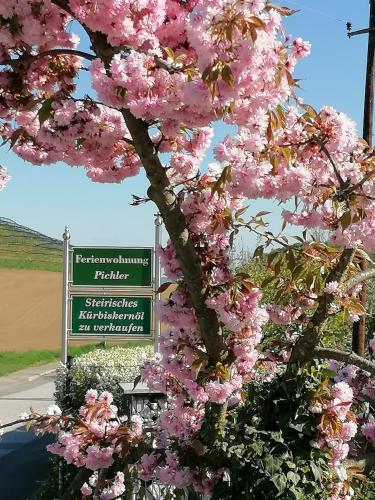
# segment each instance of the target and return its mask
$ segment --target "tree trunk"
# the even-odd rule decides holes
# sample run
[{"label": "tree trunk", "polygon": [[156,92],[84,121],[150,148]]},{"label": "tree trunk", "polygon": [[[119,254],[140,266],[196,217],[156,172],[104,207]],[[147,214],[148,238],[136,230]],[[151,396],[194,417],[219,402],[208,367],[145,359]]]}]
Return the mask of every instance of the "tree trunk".
[{"label": "tree trunk", "polygon": [[227,356],[227,351],[216,312],[206,306],[205,302],[207,295],[207,286],[205,282],[200,260],[189,234],[185,217],[180,207],[179,202],[170,184],[164,168],[160,161],[154,146],[148,134],[148,126],[144,121],[137,119],[127,110],[123,110],[122,113],[138,154],[143,165],[150,183],[148,194],[151,200],[155,203],[159,210],[177,255],[183,272],[184,280],[187,286],[198,322],[200,332],[204,340],[211,364],[215,366],[218,361],[222,361]]}]

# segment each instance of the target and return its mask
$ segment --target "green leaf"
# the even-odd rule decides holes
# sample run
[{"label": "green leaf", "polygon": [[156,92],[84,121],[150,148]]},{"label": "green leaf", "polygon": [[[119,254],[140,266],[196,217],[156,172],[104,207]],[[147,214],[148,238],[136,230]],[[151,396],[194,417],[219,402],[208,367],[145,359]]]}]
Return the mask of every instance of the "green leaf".
[{"label": "green leaf", "polygon": [[294,472],[290,471],[287,474],[287,479],[293,483],[295,486],[300,480],[300,478],[298,474]]},{"label": "green leaf", "polygon": [[265,7],[266,10],[276,10],[280,15],[285,16],[289,16],[294,14],[295,13],[299,12],[298,10],[294,10],[288,7],[281,6],[274,4],[268,1]]},{"label": "green leaf", "polygon": [[307,117],[312,118],[310,119],[315,119],[317,115],[317,112],[311,105],[307,104],[302,104],[301,107],[306,111]]},{"label": "green leaf", "polygon": [[145,498],[146,490],[145,492],[145,487],[143,484],[138,491],[137,496],[138,494],[139,499],[141,499]]},{"label": "green leaf", "polygon": [[320,468],[316,466],[316,464],[312,461],[310,461],[310,465],[311,471],[313,474],[315,481],[320,481],[322,477],[322,472]]},{"label": "green leaf", "polygon": [[10,146],[9,149],[11,149],[17,142],[20,137],[23,136],[26,131],[23,127],[20,127],[13,132],[10,138],[5,139],[1,145],[2,146],[6,144],[8,142],[10,142]]},{"label": "green leaf", "polygon": [[262,257],[264,253],[264,249],[263,245],[261,245],[257,247],[254,252],[253,256],[254,258],[258,257]]},{"label": "green leaf", "polygon": [[281,474],[277,474],[279,475],[275,475],[270,478],[271,482],[275,485],[279,493],[283,493],[286,489],[287,485],[287,481],[285,475]]},{"label": "green leaf", "polygon": [[216,191],[219,195],[223,193],[223,187],[225,183],[231,180],[231,165],[227,165],[223,170],[219,178],[214,185],[212,189],[212,197]]},{"label": "green leaf", "polygon": [[273,281],[277,280],[275,276],[271,276],[269,277],[268,277],[262,281],[261,286],[263,288],[269,284]]},{"label": "green leaf", "polygon": [[295,423],[297,424],[290,423],[290,428],[296,430],[298,432],[302,433],[304,429],[305,425],[304,423]]},{"label": "green leaf", "polygon": [[340,221],[342,229],[343,230],[347,229],[351,223],[352,221],[351,215],[351,211],[349,210],[348,210],[340,217]]},{"label": "green leaf", "polygon": [[221,75],[222,80],[226,83],[231,87],[233,87],[235,80],[233,73],[230,66],[227,64],[223,67]]},{"label": "green leaf", "polygon": [[167,47],[165,47],[164,50],[168,57],[173,60],[175,59],[175,55],[173,50],[171,48]]},{"label": "green leaf", "polygon": [[40,126],[50,117],[52,108],[52,102],[53,102],[52,98],[47,98],[43,103],[37,114],[39,119]]},{"label": "green leaf", "polygon": [[256,441],[250,445],[249,448],[250,448],[258,455],[262,455],[263,451],[263,445],[261,441]]},{"label": "green leaf", "polygon": [[272,476],[277,472],[279,471],[281,466],[282,466],[282,460],[278,458],[271,455],[267,455],[264,459],[265,468],[268,473]]},{"label": "green leaf", "polygon": [[259,29],[265,30],[267,29],[265,23],[259,18],[255,16],[253,16],[250,18],[250,22],[255,25],[255,27]]},{"label": "green leaf", "polygon": [[245,213],[249,207],[247,206],[246,206],[239,209],[235,212],[235,216],[236,218],[239,217]]},{"label": "green leaf", "polygon": [[232,249],[234,243],[235,231],[232,231],[229,238],[229,244]]},{"label": "green leaf", "polygon": [[280,432],[271,432],[271,437],[273,440],[274,441],[280,443],[284,443],[284,438],[283,440],[282,433]]}]

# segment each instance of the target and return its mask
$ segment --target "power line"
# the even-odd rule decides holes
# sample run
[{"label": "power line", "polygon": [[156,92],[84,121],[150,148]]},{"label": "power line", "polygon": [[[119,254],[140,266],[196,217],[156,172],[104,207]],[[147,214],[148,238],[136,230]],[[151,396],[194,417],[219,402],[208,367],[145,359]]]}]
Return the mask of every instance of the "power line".
[{"label": "power line", "polygon": [[345,23],[348,21],[338,18],[334,17],[326,13],[315,9],[295,1],[289,0],[288,0],[288,4],[292,4],[315,13],[322,16],[341,23]]}]

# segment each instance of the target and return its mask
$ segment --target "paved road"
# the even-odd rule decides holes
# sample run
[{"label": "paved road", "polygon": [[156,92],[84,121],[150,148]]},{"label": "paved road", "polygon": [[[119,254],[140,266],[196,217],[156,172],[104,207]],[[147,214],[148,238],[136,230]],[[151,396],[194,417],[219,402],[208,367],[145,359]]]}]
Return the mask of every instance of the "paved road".
[{"label": "paved road", "polygon": [[[46,444],[52,441],[53,437],[36,438],[33,433],[24,431],[23,426],[17,425],[7,429],[0,442],[0,500],[29,500],[36,489],[48,472],[50,456],[45,449]],[[0,377],[0,419],[4,424],[18,419],[20,413],[27,411],[32,406],[36,411],[43,413],[53,403],[54,381],[55,370],[58,364],[54,363],[44,366],[25,369],[5,377]]]}]

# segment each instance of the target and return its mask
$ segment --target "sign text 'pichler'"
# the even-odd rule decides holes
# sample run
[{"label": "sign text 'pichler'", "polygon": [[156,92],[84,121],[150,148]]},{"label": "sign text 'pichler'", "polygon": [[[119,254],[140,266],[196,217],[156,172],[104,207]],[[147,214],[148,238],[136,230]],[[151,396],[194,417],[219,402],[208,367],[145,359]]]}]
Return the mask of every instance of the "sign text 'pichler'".
[{"label": "sign text 'pichler'", "polygon": [[138,248],[72,247],[72,285],[83,286],[106,287],[148,287],[152,286],[152,248]]}]

